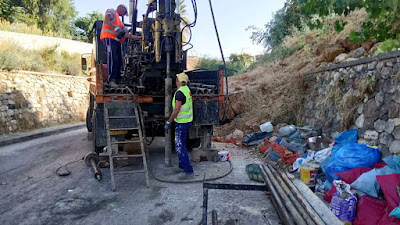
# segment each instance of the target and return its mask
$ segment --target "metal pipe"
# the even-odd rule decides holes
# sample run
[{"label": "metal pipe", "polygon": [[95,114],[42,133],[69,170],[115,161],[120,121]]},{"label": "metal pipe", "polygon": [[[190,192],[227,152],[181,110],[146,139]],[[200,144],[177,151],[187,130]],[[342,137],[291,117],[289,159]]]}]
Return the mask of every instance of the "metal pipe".
[{"label": "metal pipe", "polygon": [[114,88],[110,88],[109,91],[111,94],[115,94],[116,93],[116,89]]},{"label": "metal pipe", "polygon": [[259,169],[262,176],[268,188],[271,193],[272,201],[278,213],[280,218],[282,221],[284,225],[295,225],[295,223],[293,219],[289,214],[283,203],[281,198],[279,196],[275,187],[271,181],[262,165],[258,165]]},{"label": "metal pipe", "polygon": [[208,201],[208,188],[203,187],[203,214],[202,223],[203,225],[207,225],[207,217]]},{"label": "metal pipe", "polygon": [[218,215],[216,210],[212,210],[212,225],[218,225]]},{"label": "metal pipe", "polygon": [[304,208],[299,202],[297,198],[295,197],[293,193],[289,188],[275,169],[271,166],[267,164],[267,166],[270,170],[279,184],[279,185],[287,195],[294,205],[297,210],[298,208],[298,210],[300,214],[308,225],[315,225],[314,221],[312,219],[305,209]]},{"label": "metal pipe", "polygon": [[101,171],[97,168],[97,165],[94,159],[90,159],[90,163],[92,168],[93,168],[94,174],[96,179],[99,181],[102,179],[102,175]]},{"label": "metal pipe", "polygon": [[[171,106],[172,100],[172,83],[170,67],[171,59],[171,55],[168,51],[166,54],[167,65],[166,66],[165,92],[165,115],[166,123],[169,118],[172,112],[172,104]],[[165,135],[165,164],[167,167],[171,166],[171,159],[172,139],[172,130]]]},{"label": "metal pipe", "polygon": [[268,167],[263,166],[263,167],[270,179],[274,186],[275,186],[278,193],[282,199],[284,203],[285,206],[290,213],[293,217],[296,222],[296,224],[301,225],[307,225],[306,221],[304,219],[299,212],[285,192],[283,191],[277,181]]},{"label": "metal pipe", "polygon": [[304,208],[317,225],[325,225],[325,224],[321,218],[318,213],[315,212],[315,211],[305,198],[299,192],[292,182],[284,172],[279,172],[281,176],[284,181],[295,195],[299,202]]},{"label": "metal pipe", "polygon": [[121,94],[122,92],[123,91],[119,88],[117,89],[116,89],[115,93],[117,94]]},{"label": "metal pipe", "polygon": [[122,92],[124,94],[129,94],[129,91],[127,89],[123,89]]}]

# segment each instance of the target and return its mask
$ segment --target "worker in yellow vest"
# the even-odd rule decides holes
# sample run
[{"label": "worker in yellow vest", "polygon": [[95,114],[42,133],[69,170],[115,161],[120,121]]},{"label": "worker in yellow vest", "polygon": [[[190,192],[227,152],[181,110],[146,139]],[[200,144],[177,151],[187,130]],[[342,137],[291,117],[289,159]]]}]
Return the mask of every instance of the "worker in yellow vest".
[{"label": "worker in yellow vest", "polygon": [[188,139],[189,130],[192,124],[193,118],[193,106],[192,96],[189,88],[187,85],[189,81],[188,77],[185,73],[181,73],[177,75],[176,84],[178,89],[175,93],[172,103],[173,111],[169,119],[165,125],[165,131],[167,134],[169,130],[173,121],[175,121],[175,148],[179,158],[179,168],[173,169],[177,172],[182,172],[179,178],[182,179],[188,179],[193,177],[193,168],[190,161],[186,145],[187,137]]},{"label": "worker in yellow vest", "polygon": [[100,40],[102,40],[106,47],[107,57],[107,61],[108,81],[109,86],[116,88],[119,82],[122,63],[122,52],[121,43],[123,43],[125,38],[130,38],[135,40],[139,40],[142,38],[139,36],[133,35],[128,32],[120,18],[128,14],[127,6],[120,4],[116,10],[112,9],[108,9],[105,14],[101,31]]}]

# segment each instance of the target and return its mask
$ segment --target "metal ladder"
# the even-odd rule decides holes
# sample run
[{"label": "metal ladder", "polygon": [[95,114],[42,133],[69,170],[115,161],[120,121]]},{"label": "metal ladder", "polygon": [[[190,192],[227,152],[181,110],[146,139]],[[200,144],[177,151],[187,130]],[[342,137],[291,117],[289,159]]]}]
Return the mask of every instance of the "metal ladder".
[{"label": "metal ladder", "polygon": [[[111,185],[112,191],[116,190],[115,180],[114,176],[117,174],[121,174],[144,173],[146,181],[146,186],[149,187],[149,179],[147,163],[147,154],[145,149],[143,129],[143,123],[140,113],[139,105],[137,101],[121,101],[111,100],[104,102],[104,115],[106,128],[107,144],[107,150],[109,158],[110,169],[111,179]],[[114,171],[114,159],[121,158],[137,158],[142,156],[144,170],[117,171],[119,172]],[[127,155],[120,155],[118,151],[118,144],[132,144],[134,143],[140,143],[141,154]],[[131,140],[117,141],[111,140],[112,132],[120,132],[123,131],[137,131],[139,140]],[[117,148],[113,149],[112,146],[114,146],[117,145]]]}]

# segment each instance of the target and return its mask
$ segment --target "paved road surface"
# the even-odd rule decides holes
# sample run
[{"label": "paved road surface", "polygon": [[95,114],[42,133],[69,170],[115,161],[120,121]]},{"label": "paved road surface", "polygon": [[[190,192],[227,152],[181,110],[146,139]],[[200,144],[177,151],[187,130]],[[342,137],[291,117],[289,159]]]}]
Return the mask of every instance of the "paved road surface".
[{"label": "paved road surface", "polygon": [[[93,174],[81,159],[86,153],[91,151],[91,141],[87,141],[87,132],[85,128],[29,141],[0,148],[0,224],[4,225],[23,224],[33,225],[38,224],[113,224],[156,225],[199,224],[202,216],[202,184],[174,184],[162,183],[151,178],[149,189],[144,184],[143,174],[121,176],[116,179],[117,185],[117,192],[110,192],[109,169],[103,169],[103,180],[99,182],[93,178]],[[226,191],[210,190],[209,210],[217,209],[222,224],[247,224],[251,225],[268,224],[263,217],[267,217],[271,224],[279,224],[277,215],[268,196],[261,192],[245,191]],[[245,176],[244,165],[257,161],[247,150],[234,147],[233,145],[216,143],[215,147],[230,150],[234,169],[230,175],[218,181],[228,183],[253,183]],[[163,167],[163,141],[157,139],[150,148],[151,164],[156,173],[164,172],[169,169]],[[200,164],[195,167],[197,175],[201,175],[206,170],[211,173],[215,170],[222,173],[226,164],[209,162]],[[64,177],[57,176],[55,170],[64,164],[74,161],[78,161],[68,167],[72,171],[71,175]]]}]

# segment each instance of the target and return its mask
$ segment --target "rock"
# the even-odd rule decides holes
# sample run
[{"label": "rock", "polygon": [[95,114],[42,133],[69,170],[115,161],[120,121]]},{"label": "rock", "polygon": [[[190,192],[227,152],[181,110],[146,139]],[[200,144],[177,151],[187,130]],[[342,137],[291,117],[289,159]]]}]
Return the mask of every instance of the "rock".
[{"label": "rock", "polygon": [[374,117],[375,111],[376,111],[376,107],[375,100],[371,99],[370,100],[369,99],[365,105],[364,104],[364,108],[363,112],[365,117],[368,118]]},{"label": "rock", "polygon": [[379,139],[379,143],[382,144],[390,146],[390,145],[393,141],[394,139],[393,135],[389,134],[391,133],[384,132],[380,134]]},{"label": "rock", "polygon": [[15,101],[10,99],[9,99],[7,104],[11,105],[15,105]]},{"label": "rock", "polygon": [[359,144],[368,144],[370,143],[366,140],[364,139],[360,139],[356,142]]},{"label": "rock", "polygon": [[362,46],[361,45],[361,44],[353,42],[353,40],[352,42],[348,36],[347,38],[343,40],[344,39],[340,39],[336,42],[339,44],[340,43],[346,50],[347,51],[349,52],[354,50]]},{"label": "rock", "polygon": [[374,127],[376,131],[380,132],[384,131],[385,127],[385,123],[386,125],[385,121],[381,120],[377,120],[374,124]]},{"label": "rock", "polygon": [[358,58],[364,55],[365,55],[366,52],[364,48],[363,47],[359,47],[361,48],[357,48],[356,51],[355,49],[352,55],[353,58]]},{"label": "rock", "polygon": [[400,140],[400,127],[396,127],[392,133],[394,137],[396,140]]},{"label": "rock", "polygon": [[364,125],[364,119],[365,121],[364,116],[364,114],[362,114],[356,119],[355,124],[357,127],[358,128],[362,128]]},{"label": "rock", "polygon": [[389,79],[384,82],[384,88],[383,86],[385,93],[387,93],[392,94],[396,92],[397,90],[397,84],[396,86],[397,81],[393,79]]},{"label": "rock", "polygon": [[240,130],[236,129],[233,133],[232,136],[233,138],[238,140],[242,140],[244,136],[244,132]]},{"label": "rock", "polygon": [[361,47],[362,47],[367,51],[368,51],[372,48],[373,44],[373,42],[369,41],[365,41],[367,42],[363,42],[361,45]]},{"label": "rock", "polygon": [[0,106],[0,112],[3,112],[8,110],[8,106]]},{"label": "rock", "polygon": [[374,125],[375,119],[373,118],[365,118],[364,123],[364,127],[362,128],[367,129],[374,129]]},{"label": "rock", "polygon": [[385,131],[388,133],[392,133],[394,129],[395,125],[394,123],[394,119],[390,119],[386,121],[385,127]]},{"label": "rock", "polygon": [[377,62],[378,61],[374,61],[368,64],[368,70],[374,70],[376,68]]},{"label": "rock", "polygon": [[396,103],[400,103],[400,91],[398,91],[394,94],[393,99]]},{"label": "rock", "polygon": [[335,81],[335,82],[339,80],[340,76],[340,74],[341,73],[337,72],[333,74],[333,81]]},{"label": "rock", "polygon": [[400,126],[400,118],[396,118],[392,119],[394,120],[394,125],[395,127]]},{"label": "rock", "polygon": [[364,139],[367,140],[378,140],[379,136],[379,133],[376,131],[372,130],[369,130],[365,131],[364,135]]},{"label": "rock", "polygon": [[13,116],[15,114],[14,111],[15,110],[10,110],[10,108],[7,112],[8,117],[9,116]]},{"label": "rock", "polygon": [[379,107],[383,104],[384,100],[384,96],[385,96],[383,92],[378,92],[375,96],[376,107]]},{"label": "rock", "polygon": [[396,154],[400,153],[400,141],[396,140],[397,141],[393,141],[390,146],[389,149],[390,153]]},{"label": "rock", "polygon": [[389,118],[395,118],[399,117],[400,105],[397,103],[392,101],[389,106],[388,113]]},{"label": "rock", "polygon": [[329,46],[325,48],[324,53],[324,57],[328,62],[332,62],[338,55],[345,52],[345,49],[342,47],[338,45],[333,45],[335,46]]},{"label": "rock", "polygon": [[348,57],[349,56],[345,53],[342,53],[336,57],[334,61],[336,63],[341,63],[345,61]]},{"label": "rock", "polygon": [[357,113],[360,114],[362,114],[364,106],[364,104],[360,104],[357,109]]},{"label": "rock", "polygon": [[369,49],[369,54],[372,55],[374,55],[377,50],[379,46],[382,42],[381,42],[374,44],[370,50]]},{"label": "rock", "polygon": [[381,72],[380,74],[382,79],[388,79],[392,74],[392,68],[388,67],[384,67]]}]

